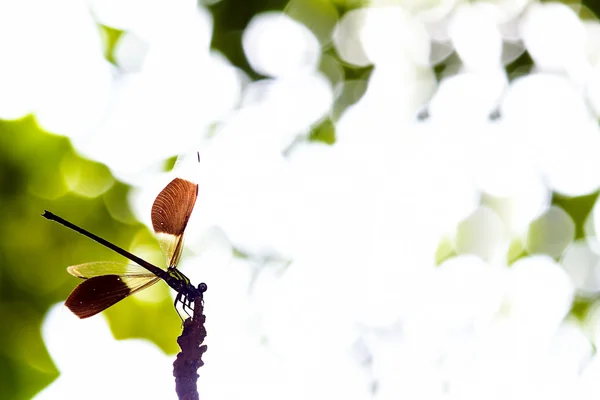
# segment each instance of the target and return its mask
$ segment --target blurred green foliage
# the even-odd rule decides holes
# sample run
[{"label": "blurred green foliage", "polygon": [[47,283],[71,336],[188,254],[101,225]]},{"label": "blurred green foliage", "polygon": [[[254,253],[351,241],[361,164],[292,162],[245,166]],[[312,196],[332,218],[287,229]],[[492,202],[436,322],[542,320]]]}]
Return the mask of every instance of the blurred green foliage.
[{"label": "blurred green foliage", "polygon": [[104,52],[104,56],[110,63],[116,64],[115,57],[114,53],[116,45],[124,32],[120,30],[107,26],[103,25],[99,25],[100,30],[103,35],[105,51]]},{"label": "blurred green foliage", "polygon": [[318,141],[323,142],[329,144],[333,144],[335,141],[335,126],[330,119],[327,119],[313,129],[309,137],[309,140],[314,141]]},{"label": "blurred green foliage", "polygon": [[554,194],[552,200],[552,204],[561,207],[572,218],[575,224],[575,239],[582,239],[586,237],[584,230],[586,222],[598,198],[599,192],[595,192],[586,196],[572,197],[568,197],[558,194]]},{"label": "blurred green foliage", "polygon": [[[115,181],[106,166],[79,157],[66,138],[43,132],[32,117],[16,121],[0,121],[0,205],[2,220],[0,225],[0,392],[3,399],[26,399],[31,397],[59,375],[45,347],[40,330],[44,316],[51,305],[63,301],[80,281],[67,273],[66,266],[92,261],[109,260],[123,261],[122,257],[92,241],[64,227],[41,217],[42,210],[47,209],[123,247],[150,247],[160,254],[156,241],[147,228],[135,220],[128,206],[128,187]],[[180,331],[180,320],[173,308],[167,285],[156,285],[149,290],[161,301],[149,303],[132,298],[123,301],[105,312],[116,338],[148,338],[169,354],[177,351],[176,338]],[[163,261],[159,256],[148,260],[163,265]]]}]

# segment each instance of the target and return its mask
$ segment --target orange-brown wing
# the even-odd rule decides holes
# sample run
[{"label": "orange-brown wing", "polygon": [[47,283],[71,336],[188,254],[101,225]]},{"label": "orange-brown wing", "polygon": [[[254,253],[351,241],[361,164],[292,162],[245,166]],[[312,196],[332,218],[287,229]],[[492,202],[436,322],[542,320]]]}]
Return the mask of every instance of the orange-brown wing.
[{"label": "orange-brown wing", "polygon": [[179,178],[174,178],[159,194],[155,200],[152,207],[151,214],[152,223],[161,247],[166,256],[169,267],[176,266],[180,258],[183,245],[183,238],[184,232],[194,207],[198,192],[198,185],[187,180]]},{"label": "orange-brown wing", "polygon": [[127,297],[158,282],[161,279],[140,266],[116,262],[93,262],[69,267],[68,273],[86,280],[75,288],[66,300],[65,305],[76,315],[80,318],[88,318],[106,309]]}]

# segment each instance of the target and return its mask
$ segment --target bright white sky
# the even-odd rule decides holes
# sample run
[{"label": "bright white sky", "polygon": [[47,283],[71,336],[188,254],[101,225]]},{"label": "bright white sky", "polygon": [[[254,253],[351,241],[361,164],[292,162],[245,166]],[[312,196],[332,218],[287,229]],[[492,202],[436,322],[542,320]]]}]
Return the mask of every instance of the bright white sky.
[{"label": "bright white sky", "polygon": [[[600,289],[596,229],[600,216],[596,211],[587,225],[588,239],[573,243],[574,223],[563,210],[550,206],[551,191],[570,196],[588,195],[600,187],[600,134],[596,120],[600,109],[600,31],[598,22],[582,21],[572,9],[559,4],[531,4],[528,0],[456,5],[457,1],[441,1],[427,9],[412,1],[401,7],[369,8],[349,12],[337,23],[331,43],[343,61],[357,66],[375,65],[364,96],[337,119],[335,146],[295,140],[329,115],[346,82],[329,80],[318,68],[322,55],[321,43],[309,28],[280,13],[258,14],[244,31],[242,43],[251,67],[268,78],[254,82],[209,47],[212,30],[211,15],[192,0],[119,1],[23,0],[0,2],[0,118],[13,119],[33,112],[44,129],[70,137],[80,154],[108,165],[116,177],[136,187],[131,201],[138,218],[147,222],[151,202],[170,177],[158,171],[162,161],[176,154],[202,152],[201,168],[185,172],[200,183],[200,197],[188,229],[187,244],[199,256],[185,260],[181,268],[194,282],[207,281],[208,346],[200,384],[203,398],[307,399],[318,398],[368,399],[376,382],[378,398],[469,399],[598,398],[600,363],[591,346],[598,346],[600,321],[596,311],[583,326],[565,318],[575,293],[597,294]],[[170,359],[145,340],[114,341],[102,316],[80,322],[59,304],[48,315],[42,331],[50,352],[63,374],[36,399],[109,398],[175,398]],[[94,21],[126,31],[115,52],[122,74],[103,58],[103,39]],[[502,67],[527,50],[536,68],[509,82]],[[250,263],[231,258],[232,245],[256,257],[274,258],[253,278]],[[507,267],[505,258],[511,241],[520,239],[534,255]],[[438,84],[430,64],[445,60],[454,51],[457,62]],[[436,268],[434,255],[443,238],[458,255]],[[533,220],[549,232],[546,241],[528,244],[526,235]],[[73,342],[94,336],[93,361]],[[415,117],[426,104],[430,117],[422,122]],[[498,204],[481,202],[482,193],[495,197]],[[453,241],[458,228],[469,241]],[[491,121],[488,116],[499,108],[501,118]],[[341,66],[331,64],[340,77]]]}]

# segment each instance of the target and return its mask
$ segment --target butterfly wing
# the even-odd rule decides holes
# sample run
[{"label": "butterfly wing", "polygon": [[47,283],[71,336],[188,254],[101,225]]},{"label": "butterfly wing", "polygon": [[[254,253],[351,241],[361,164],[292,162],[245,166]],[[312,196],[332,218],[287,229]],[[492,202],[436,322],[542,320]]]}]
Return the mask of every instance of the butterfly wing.
[{"label": "butterfly wing", "polygon": [[187,180],[179,178],[174,178],[159,194],[155,200],[152,207],[151,214],[152,223],[161,247],[166,256],[169,267],[177,266],[182,252],[184,232],[194,207],[198,192],[198,185]]},{"label": "butterfly wing", "polygon": [[65,305],[76,315],[80,318],[88,318],[106,309],[127,297],[158,282],[161,279],[140,266],[116,262],[92,262],[79,265],[68,267],[68,273],[85,280],[76,287],[66,300]]}]

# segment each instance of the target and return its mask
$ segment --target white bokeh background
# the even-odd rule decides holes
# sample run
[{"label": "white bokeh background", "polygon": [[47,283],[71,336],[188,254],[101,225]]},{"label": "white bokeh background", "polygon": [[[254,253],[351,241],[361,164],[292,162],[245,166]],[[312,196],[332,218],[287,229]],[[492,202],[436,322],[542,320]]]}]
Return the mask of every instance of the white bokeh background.
[{"label": "white bokeh background", "polygon": [[[596,206],[586,225],[586,238],[575,241],[575,224],[566,211],[550,203],[554,192],[566,197],[589,195],[600,188],[600,23],[579,18],[580,6],[519,0],[487,2],[440,1],[436,2],[381,2],[345,13],[333,28],[331,40],[283,12],[257,14],[243,33],[242,45],[250,66],[265,78],[254,81],[210,46],[213,23],[209,12],[192,1],[21,0],[0,2],[0,52],[8,62],[0,62],[0,119],[17,119],[32,112],[43,129],[69,137],[78,153],[107,165],[115,177],[135,187],[130,200],[137,217],[149,225],[149,204],[173,175],[160,172],[161,162],[175,155],[202,152],[200,167],[178,168],[201,185],[199,199],[187,232],[188,255],[180,268],[195,282],[206,281],[207,351],[199,383],[202,398],[489,399],[597,399],[600,394],[600,362],[595,351],[600,339],[600,313],[593,308],[582,323],[568,314],[575,296],[595,297],[600,293],[600,249],[596,235],[600,208]],[[50,310],[43,327],[44,340],[62,375],[36,399],[174,398],[171,360],[147,341],[114,341],[102,316],[79,322],[59,305]],[[342,65],[373,66],[363,97],[337,114],[344,87],[357,81],[344,81]],[[125,32],[115,50],[116,66],[106,61],[99,23]],[[333,121],[337,141],[332,145],[307,140],[308,132],[329,117]],[[532,70],[508,77],[504,67],[526,51],[535,63]],[[94,337],[97,347],[84,352],[75,344],[80,337]],[[453,58],[457,61],[437,78],[432,67]],[[515,242],[528,254],[513,263],[509,253]],[[326,60],[335,73],[325,74],[320,66]],[[233,248],[249,257],[233,257]],[[340,59],[333,61],[330,46]],[[428,118],[416,118],[425,109]]]}]

